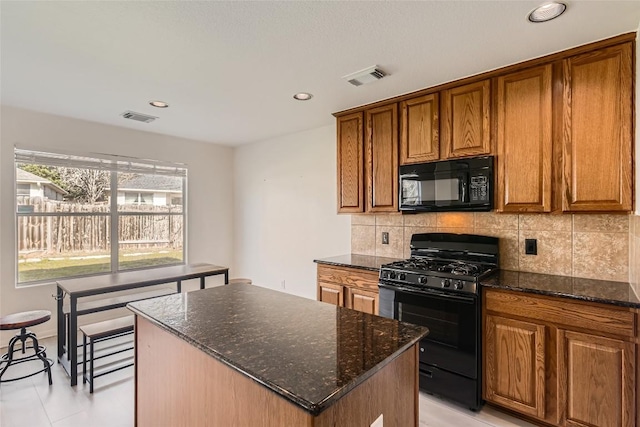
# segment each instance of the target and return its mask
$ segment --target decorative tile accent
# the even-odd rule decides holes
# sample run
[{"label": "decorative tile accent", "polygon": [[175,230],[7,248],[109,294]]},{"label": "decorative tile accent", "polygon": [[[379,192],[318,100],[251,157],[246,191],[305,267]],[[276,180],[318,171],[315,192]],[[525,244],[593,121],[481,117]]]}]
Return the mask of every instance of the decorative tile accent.
[{"label": "decorative tile accent", "polygon": [[[375,246],[376,256],[400,258],[403,258],[404,254],[403,246],[404,238],[404,232],[403,227],[389,226],[375,226]],[[389,232],[389,244],[382,244],[382,232]]]},{"label": "decorative tile accent", "polygon": [[421,213],[419,214],[407,214],[403,215],[404,223],[404,227],[429,227],[436,228],[436,213]]},{"label": "decorative tile accent", "polygon": [[375,216],[376,226],[394,226],[403,227],[403,219],[402,214],[398,213],[396,214],[376,214]]},{"label": "decorative tile accent", "polygon": [[573,214],[573,232],[629,232],[630,215],[626,215],[584,214]]},{"label": "decorative tile accent", "polygon": [[375,226],[352,225],[351,230],[351,252],[355,254],[371,255],[375,257],[375,252],[376,248],[375,243],[375,234],[376,230]]},{"label": "decorative tile accent", "polygon": [[572,231],[572,219],[571,215],[561,215],[539,214],[521,214],[519,217],[519,230],[564,231]]},{"label": "decorative tile accent", "polygon": [[464,228],[473,229],[474,225],[474,214],[465,212],[448,212],[444,213],[436,213],[436,226],[439,228]]},{"label": "decorative tile accent", "polygon": [[629,233],[575,232],[573,236],[573,276],[615,281],[629,281]]},{"label": "decorative tile accent", "polygon": [[[570,232],[557,231],[519,230],[519,270],[522,271],[556,275],[571,275],[572,269],[572,237]],[[525,238],[537,239],[537,255],[525,255]]]},{"label": "decorative tile accent", "polygon": [[490,229],[497,230],[495,229],[506,230],[518,230],[519,219],[517,214],[498,214],[491,212],[475,212],[475,229]]},{"label": "decorative tile accent", "polygon": [[411,238],[413,234],[424,233],[436,232],[436,229],[432,227],[408,227],[404,226],[404,251],[403,258],[410,258],[410,248]]},{"label": "decorative tile accent", "polygon": [[375,215],[367,214],[352,214],[351,217],[351,225],[369,225],[374,226],[375,224]]},{"label": "decorative tile accent", "polygon": [[519,239],[517,230],[506,230],[484,229],[475,228],[475,234],[490,236],[500,238],[499,246],[500,266],[502,269],[509,270],[513,270],[517,271],[519,268],[519,256],[518,245]]}]

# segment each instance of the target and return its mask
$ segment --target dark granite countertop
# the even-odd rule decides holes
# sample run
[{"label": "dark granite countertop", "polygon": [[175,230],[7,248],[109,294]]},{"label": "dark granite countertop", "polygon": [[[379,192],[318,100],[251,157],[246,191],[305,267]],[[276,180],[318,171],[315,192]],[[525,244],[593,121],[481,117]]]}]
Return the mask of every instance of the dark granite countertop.
[{"label": "dark granite countertop", "polygon": [[364,313],[252,285],[235,284],[134,302],[127,306],[134,312],[198,348],[212,357],[253,379],[314,415],[320,413],[426,335],[426,328]]},{"label": "dark granite countertop", "polygon": [[392,258],[353,254],[342,255],[333,257],[313,260],[315,263],[348,267],[375,271],[379,271],[381,265],[401,260],[398,258]]},{"label": "dark granite countertop", "polygon": [[562,297],[593,302],[609,304],[626,307],[640,308],[640,300],[629,283],[590,279],[567,276],[560,276],[505,270],[501,270],[487,279],[481,280],[481,285],[485,287],[525,292],[543,295]]}]

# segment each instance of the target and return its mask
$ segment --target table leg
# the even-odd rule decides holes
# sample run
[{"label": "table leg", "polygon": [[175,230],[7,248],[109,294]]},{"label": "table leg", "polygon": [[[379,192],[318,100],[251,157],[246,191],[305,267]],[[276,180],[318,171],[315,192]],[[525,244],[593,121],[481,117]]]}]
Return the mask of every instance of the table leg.
[{"label": "table leg", "polygon": [[58,285],[56,294],[57,300],[57,334],[58,360],[60,363],[60,359],[64,357],[64,344],[66,339],[65,317],[63,311],[63,292]]},{"label": "table leg", "polygon": [[177,293],[181,293],[181,280],[178,280],[177,283]]},{"label": "table leg", "polygon": [[205,289],[205,276],[201,276],[203,277],[200,277],[200,289]]},{"label": "table leg", "polygon": [[71,386],[77,385],[77,364],[78,360],[77,343],[77,297],[70,295],[70,307],[69,324],[70,328],[69,347],[68,351],[70,356],[70,366]]},{"label": "table leg", "polygon": [[225,285],[229,283],[229,274],[227,269],[224,274],[224,281]]}]

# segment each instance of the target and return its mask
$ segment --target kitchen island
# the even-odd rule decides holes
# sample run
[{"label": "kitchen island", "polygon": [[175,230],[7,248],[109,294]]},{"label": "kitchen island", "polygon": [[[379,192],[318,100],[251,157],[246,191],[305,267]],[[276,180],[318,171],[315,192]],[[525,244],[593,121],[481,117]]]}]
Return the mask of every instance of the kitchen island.
[{"label": "kitchen island", "polygon": [[429,332],[424,328],[255,286],[237,284],[136,302],[127,305],[136,315],[136,396],[135,409],[136,425],[289,426],[368,426],[382,416],[386,427],[418,426],[418,341]]}]

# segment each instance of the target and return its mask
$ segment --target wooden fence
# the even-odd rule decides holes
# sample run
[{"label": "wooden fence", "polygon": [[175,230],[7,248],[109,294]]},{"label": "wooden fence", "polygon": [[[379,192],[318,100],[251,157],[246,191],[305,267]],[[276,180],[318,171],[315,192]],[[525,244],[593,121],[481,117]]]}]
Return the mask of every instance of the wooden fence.
[{"label": "wooden fence", "polygon": [[[88,253],[93,252],[108,252],[110,245],[110,228],[109,205],[105,203],[83,204],[55,201],[39,198],[24,197],[18,197],[18,211],[27,214],[18,216],[18,249],[22,256],[32,252],[40,254],[50,254],[74,252]],[[182,247],[183,241],[183,215],[168,215],[168,213],[181,213],[181,206],[124,205],[119,209],[132,215],[120,215],[118,235],[121,249],[156,247],[174,249]],[[87,216],[65,215],[69,213],[91,213],[96,214]],[[46,213],[56,213],[56,216],[38,216],[37,213]],[[154,215],[136,215],[137,212],[151,213]]]}]

